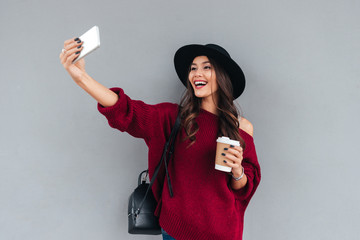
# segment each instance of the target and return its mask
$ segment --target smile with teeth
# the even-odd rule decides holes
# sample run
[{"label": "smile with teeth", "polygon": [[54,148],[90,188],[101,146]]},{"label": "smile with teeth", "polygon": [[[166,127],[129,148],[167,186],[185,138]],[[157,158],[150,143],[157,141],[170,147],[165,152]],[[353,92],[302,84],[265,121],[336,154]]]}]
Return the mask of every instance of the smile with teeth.
[{"label": "smile with teeth", "polygon": [[193,82],[195,83],[194,84],[197,90],[198,89],[199,89],[203,87],[207,84],[207,82],[202,80],[197,80]]}]

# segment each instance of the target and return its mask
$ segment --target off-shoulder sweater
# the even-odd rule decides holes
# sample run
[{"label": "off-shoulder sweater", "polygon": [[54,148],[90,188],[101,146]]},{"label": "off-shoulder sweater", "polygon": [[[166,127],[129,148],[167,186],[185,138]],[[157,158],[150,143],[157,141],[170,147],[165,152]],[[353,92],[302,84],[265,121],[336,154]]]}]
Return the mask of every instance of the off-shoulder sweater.
[{"label": "off-shoulder sweater", "polygon": [[[242,240],[245,210],[257,188],[261,177],[260,169],[252,136],[239,128],[240,136],[244,139],[246,146],[243,152],[243,159],[242,163],[247,179],[247,184],[239,190],[232,189],[230,184],[231,176],[227,173],[219,171],[214,168],[215,164],[216,140],[218,136],[218,116],[205,110],[201,109],[196,120],[200,130],[196,133],[196,143],[189,147],[189,140],[183,141],[186,134],[183,128],[180,129],[175,142],[175,150],[172,158],[169,163],[168,168],[174,195],[170,197],[163,166],[152,188],[155,198],[158,202],[157,209],[155,215],[159,216],[160,225],[168,234],[178,240],[226,240]],[[131,100],[120,87],[110,89],[119,95],[119,99],[116,104],[110,107],[104,107],[98,104],[98,109],[107,119],[110,126],[135,137],[144,139],[148,147],[148,159],[149,175],[151,179],[157,165],[160,160],[164,145],[176,120],[179,105],[172,103],[162,103],[154,105],[150,105],[138,100]]]}]

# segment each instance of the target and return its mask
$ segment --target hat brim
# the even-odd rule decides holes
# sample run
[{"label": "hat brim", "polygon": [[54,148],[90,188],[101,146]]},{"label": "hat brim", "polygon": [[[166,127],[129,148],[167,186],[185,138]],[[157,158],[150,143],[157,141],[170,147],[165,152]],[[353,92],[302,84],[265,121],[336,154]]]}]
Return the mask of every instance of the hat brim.
[{"label": "hat brim", "polygon": [[206,56],[213,59],[223,67],[228,74],[232,83],[233,91],[233,98],[236,99],[241,95],[245,88],[245,77],[243,72],[239,65],[233,60],[229,57],[225,55],[214,49],[208,47],[204,45],[195,44],[191,44],[182,47],[175,53],[174,60],[175,69],[180,80],[186,87],[188,79],[189,68],[194,58],[198,56]]}]

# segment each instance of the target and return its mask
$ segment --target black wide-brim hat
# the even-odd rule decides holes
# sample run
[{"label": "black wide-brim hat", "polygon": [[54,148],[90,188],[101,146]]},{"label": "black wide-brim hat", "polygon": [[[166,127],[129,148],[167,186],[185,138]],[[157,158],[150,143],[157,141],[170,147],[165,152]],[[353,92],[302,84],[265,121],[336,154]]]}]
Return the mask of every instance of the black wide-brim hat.
[{"label": "black wide-brim hat", "polygon": [[227,51],[223,48],[215,44],[208,44],[204,45],[194,44],[184,46],[177,50],[175,54],[174,59],[175,69],[180,79],[185,86],[187,86],[188,77],[190,66],[195,57],[200,56],[206,56],[209,58],[214,59],[217,63],[221,65],[228,74],[232,83],[233,91],[233,98],[236,99],[241,95],[245,88],[245,77],[243,72],[239,65],[232,59]]}]

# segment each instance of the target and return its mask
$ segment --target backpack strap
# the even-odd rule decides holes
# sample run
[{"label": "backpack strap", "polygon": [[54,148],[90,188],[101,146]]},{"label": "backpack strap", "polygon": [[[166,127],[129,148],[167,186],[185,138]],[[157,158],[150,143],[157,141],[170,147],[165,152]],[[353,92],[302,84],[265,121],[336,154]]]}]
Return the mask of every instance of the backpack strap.
[{"label": "backpack strap", "polygon": [[[166,174],[169,190],[170,196],[173,197],[173,191],[169,175],[168,169],[168,162],[171,158],[172,155],[174,151],[174,145],[177,134],[180,127],[181,118],[180,114],[180,110],[181,108],[179,107],[178,115],[173,128],[171,132],[170,136],[165,145],[164,148],[161,159],[159,163],[155,169],[154,173],[144,197],[140,204],[138,209],[135,211],[135,215],[138,215],[144,203],[149,191],[151,191],[151,188],[159,172],[161,166],[164,161]],[[148,173],[148,170],[144,170],[147,171]]]}]

